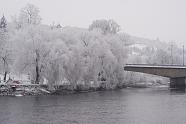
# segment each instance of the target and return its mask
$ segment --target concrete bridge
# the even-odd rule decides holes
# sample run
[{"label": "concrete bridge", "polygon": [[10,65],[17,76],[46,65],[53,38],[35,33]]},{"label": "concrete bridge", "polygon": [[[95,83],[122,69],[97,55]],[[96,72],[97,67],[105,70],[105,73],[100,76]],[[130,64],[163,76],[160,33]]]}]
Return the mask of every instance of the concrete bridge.
[{"label": "concrete bridge", "polygon": [[185,86],[186,70],[186,66],[176,65],[154,65],[138,64],[127,64],[126,66],[125,64],[124,70],[128,71],[139,72],[149,74],[165,77],[170,78],[170,88],[179,89],[185,89],[186,84]]}]

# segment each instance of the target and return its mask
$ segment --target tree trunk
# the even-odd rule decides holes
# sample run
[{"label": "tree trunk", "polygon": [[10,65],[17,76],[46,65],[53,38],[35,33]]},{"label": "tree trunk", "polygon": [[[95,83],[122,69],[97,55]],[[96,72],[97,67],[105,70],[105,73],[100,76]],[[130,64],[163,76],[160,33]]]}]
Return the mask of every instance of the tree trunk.
[{"label": "tree trunk", "polygon": [[38,84],[39,84],[40,77],[39,66],[39,54],[37,50],[36,53],[36,76],[35,83]]},{"label": "tree trunk", "polygon": [[39,79],[40,75],[39,74],[39,68],[37,63],[36,68],[36,78],[35,83],[38,84],[39,84]]},{"label": "tree trunk", "polygon": [[5,70],[4,77],[4,82],[6,82],[7,72]]}]

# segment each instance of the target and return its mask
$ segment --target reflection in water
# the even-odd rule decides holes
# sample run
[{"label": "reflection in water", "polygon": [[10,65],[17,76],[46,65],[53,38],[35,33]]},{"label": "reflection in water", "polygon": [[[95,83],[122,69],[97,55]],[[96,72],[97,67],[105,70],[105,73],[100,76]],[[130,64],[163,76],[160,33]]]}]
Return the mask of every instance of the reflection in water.
[{"label": "reflection in water", "polygon": [[186,90],[185,92],[185,89],[170,89],[170,93],[173,94],[185,94]]},{"label": "reflection in water", "polygon": [[0,122],[3,124],[67,124],[165,124],[163,123],[172,124],[184,124],[186,121],[185,114],[186,116],[186,96],[185,92],[171,91],[165,88],[148,89],[126,89],[114,91],[98,92],[86,93],[69,95],[61,96],[42,96],[38,97],[34,96],[18,97],[0,97]]}]

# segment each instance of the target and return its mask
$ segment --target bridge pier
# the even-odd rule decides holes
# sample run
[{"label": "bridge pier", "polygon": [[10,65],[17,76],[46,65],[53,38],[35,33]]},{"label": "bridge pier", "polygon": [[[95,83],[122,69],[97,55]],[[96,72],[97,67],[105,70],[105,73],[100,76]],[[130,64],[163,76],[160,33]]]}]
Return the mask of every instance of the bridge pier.
[{"label": "bridge pier", "polygon": [[185,77],[179,77],[175,78],[170,78],[170,88],[173,89],[185,89],[186,84],[185,83]]}]

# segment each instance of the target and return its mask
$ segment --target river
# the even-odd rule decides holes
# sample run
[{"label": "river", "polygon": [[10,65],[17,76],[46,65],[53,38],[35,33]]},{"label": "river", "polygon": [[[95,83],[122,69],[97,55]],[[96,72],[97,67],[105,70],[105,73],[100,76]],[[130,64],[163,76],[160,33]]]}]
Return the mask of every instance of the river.
[{"label": "river", "polygon": [[75,94],[60,96],[32,96],[16,97],[0,96],[0,124],[186,124],[186,94],[183,92],[174,92],[170,91],[166,88],[150,88],[142,89],[128,88],[120,90],[113,91],[109,91],[95,92]]}]

